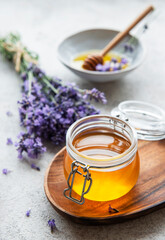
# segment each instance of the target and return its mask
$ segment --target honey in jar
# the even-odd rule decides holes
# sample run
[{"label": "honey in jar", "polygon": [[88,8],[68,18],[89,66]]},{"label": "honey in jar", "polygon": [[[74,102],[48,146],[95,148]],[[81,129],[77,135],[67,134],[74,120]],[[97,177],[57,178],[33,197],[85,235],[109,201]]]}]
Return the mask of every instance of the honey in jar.
[{"label": "honey in jar", "polygon": [[[67,151],[64,162],[64,170],[65,176],[68,180],[70,195],[72,199],[73,191],[82,197],[90,200],[99,201],[107,201],[119,198],[130,191],[136,183],[139,173],[139,158],[137,150],[137,140],[135,131],[129,124],[119,119],[107,116],[99,115],[95,116],[91,116],[80,120],[73,124],[68,131],[67,136]],[[86,177],[88,173],[88,178]]]}]

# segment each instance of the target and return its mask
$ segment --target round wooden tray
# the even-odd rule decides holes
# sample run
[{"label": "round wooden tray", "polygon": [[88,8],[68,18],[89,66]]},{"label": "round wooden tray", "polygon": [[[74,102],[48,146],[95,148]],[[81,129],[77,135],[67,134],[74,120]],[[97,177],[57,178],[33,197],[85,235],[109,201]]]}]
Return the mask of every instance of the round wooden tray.
[{"label": "round wooden tray", "polygon": [[[140,155],[141,165],[140,175],[137,183],[135,187],[127,194],[119,199],[108,202],[97,202],[86,200],[83,205],[79,205],[69,200],[63,196],[63,191],[67,186],[66,180],[64,176],[63,169],[63,161],[65,154],[65,147],[60,152],[56,154],[53,160],[46,171],[44,185],[46,195],[48,199],[57,212],[63,216],[72,220],[79,223],[88,224],[96,224],[115,223],[138,217],[147,214],[165,206],[165,140],[161,141],[152,142],[144,141],[139,141],[139,145],[138,147]],[[109,213],[109,203],[113,209],[114,208],[118,210],[118,213]]]}]

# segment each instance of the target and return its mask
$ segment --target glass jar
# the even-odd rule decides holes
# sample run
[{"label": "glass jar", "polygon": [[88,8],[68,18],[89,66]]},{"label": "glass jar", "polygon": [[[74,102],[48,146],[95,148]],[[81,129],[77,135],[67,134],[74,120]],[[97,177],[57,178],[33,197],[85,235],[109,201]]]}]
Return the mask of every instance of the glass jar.
[{"label": "glass jar", "polygon": [[72,124],[68,130],[66,138],[66,152],[64,160],[64,173],[67,180],[68,188],[64,190],[64,196],[73,201],[79,204],[83,204],[86,199],[97,201],[107,201],[119,198],[129,192],[135,185],[139,175],[139,170],[140,166],[139,161],[139,156],[137,150],[137,135],[135,130],[129,123],[118,118],[105,115],[95,115],[93,116],[89,116],[81,119]]},{"label": "glass jar", "polygon": [[154,141],[157,140],[165,139],[165,111],[159,107],[153,104],[141,101],[129,100],[121,102],[117,107],[116,107],[112,109],[111,114],[114,117],[118,116],[123,119],[127,118],[128,120],[129,118],[129,123],[134,127],[137,133],[138,139]]}]

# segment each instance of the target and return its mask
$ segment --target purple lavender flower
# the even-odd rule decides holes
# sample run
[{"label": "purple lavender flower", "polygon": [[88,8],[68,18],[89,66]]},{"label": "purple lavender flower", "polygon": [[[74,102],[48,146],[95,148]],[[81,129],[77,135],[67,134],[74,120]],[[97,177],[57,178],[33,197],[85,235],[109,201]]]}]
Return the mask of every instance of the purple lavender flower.
[{"label": "purple lavender flower", "polygon": [[101,92],[95,88],[91,89],[93,90],[87,90],[85,96],[84,94],[84,99],[89,99],[87,98],[92,99],[92,98],[95,99],[98,103],[100,101],[105,104],[107,103],[107,101],[103,92]]},{"label": "purple lavender flower", "polygon": [[38,137],[34,137],[27,133],[20,133],[19,138],[19,142],[15,145],[18,146],[17,150],[19,154],[18,153],[18,158],[22,159],[23,157],[23,152],[26,152],[28,156],[29,157],[34,159],[40,157],[38,156],[46,151],[46,147],[43,147],[43,145],[40,138]]},{"label": "purple lavender flower", "polygon": [[53,233],[56,227],[55,222],[55,220],[54,219],[50,219],[49,221],[48,219],[48,224],[51,229],[52,234]]},{"label": "purple lavender flower", "polygon": [[[116,58],[112,58],[111,61],[107,62],[103,65],[102,64],[98,64],[96,67],[96,70],[101,72],[114,71],[114,72],[122,69],[122,65],[128,63],[127,59],[123,58],[121,59],[121,63],[119,64]],[[85,94],[85,99],[87,99],[86,95]]]},{"label": "purple lavender flower", "polygon": [[40,171],[40,168],[33,163],[31,164],[31,168],[36,169],[34,170]]},{"label": "purple lavender flower", "polygon": [[28,93],[29,89],[29,80],[25,80],[23,83],[22,87],[24,92],[27,93]]},{"label": "purple lavender flower", "polygon": [[31,210],[30,209],[26,211],[26,216],[29,217],[31,213]]},{"label": "purple lavender flower", "polygon": [[70,118],[72,118],[75,112],[73,108],[68,108],[67,111],[67,116]]},{"label": "purple lavender flower", "polygon": [[33,69],[33,63],[29,63],[27,69],[27,71],[29,71]]},{"label": "purple lavender flower", "polygon": [[10,170],[9,170],[5,168],[1,170],[3,171],[1,172],[5,175],[6,175],[12,171]]},{"label": "purple lavender flower", "polygon": [[96,67],[96,71],[105,72],[110,70],[110,62],[106,62],[104,65],[100,64],[97,64]]},{"label": "purple lavender flower", "polygon": [[127,64],[128,62],[129,61],[125,58],[121,58],[121,63],[123,64]]},{"label": "purple lavender flower", "polygon": [[7,116],[11,117],[13,115],[12,112],[8,111],[6,113]]},{"label": "purple lavender flower", "polygon": [[[38,82],[34,82],[31,87],[31,95],[23,95],[22,101],[19,101],[20,106],[19,110],[20,114],[21,125],[27,128],[28,137],[24,135],[24,140],[19,142],[20,147],[17,148],[19,153],[19,158],[22,158],[22,153],[25,152],[29,155],[27,156],[34,158],[33,151],[30,150],[33,145],[33,141],[28,138],[32,136],[33,139],[39,137],[41,142],[41,138],[46,139],[50,139],[54,144],[58,145],[65,142],[65,137],[68,127],[75,121],[80,118],[89,115],[96,114],[99,112],[84,99],[82,94],[76,89],[71,85],[65,86],[61,86],[59,81],[53,85],[57,87],[57,94],[53,93],[51,89],[49,89],[49,95],[54,95],[54,102],[44,93],[43,88]],[[87,94],[90,95],[90,99],[94,98],[95,100],[100,101],[106,102],[104,94],[98,91],[96,97],[96,91],[92,90],[92,92]],[[40,153],[44,152],[42,145]],[[81,110],[79,110],[80,106],[83,106]],[[29,140],[25,140],[27,137]]]},{"label": "purple lavender flower", "polygon": [[119,70],[118,67],[114,66],[113,69],[114,72]]},{"label": "purple lavender flower", "polygon": [[111,62],[117,63],[117,59],[113,57],[111,60]]},{"label": "purple lavender flower", "polygon": [[26,72],[22,72],[24,73],[21,73],[21,77],[23,81],[24,80],[25,81],[28,77],[27,73]]},{"label": "purple lavender flower", "polygon": [[[38,82],[34,82],[31,87],[31,94],[28,96],[24,94],[22,101],[19,102],[20,106],[19,110],[20,114],[21,125],[27,128],[29,136],[33,135],[35,138],[38,137],[45,139],[49,139],[53,141],[57,145],[65,142],[65,138],[66,132],[69,126],[75,121],[80,118],[88,115],[97,114],[98,112],[95,108],[86,101],[83,97],[84,92],[81,94],[74,86],[70,84],[66,86],[61,86],[59,79],[55,84],[53,82],[54,87],[57,86],[57,94],[51,92],[53,91],[49,89],[49,95],[54,95],[54,102],[44,93],[43,88]],[[20,153],[18,157],[23,157],[19,148]],[[91,95],[90,98],[97,98]],[[104,99],[100,92],[100,96]],[[81,106],[82,108],[80,112]]]},{"label": "purple lavender flower", "polygon": [[125,42],[124,47],[125,52],[133,52],[134,49],[132,45],[128,43],[126,43]]},{"label": "purple lavender flower", "polygon": [[9,145],[13,145],[13,142],[11,138],[7,138],[7,140],[6,144]]},{"label": "purple lavender flower", "polygon": [[96,67],[96,71],[100,71],[100,72],[104,71],[103,66],[102,64],[97,64]]},{"label": "purple lavender flower", "polygon": [[103,66],[104,73],[105,72],[110,70],[110,62],[106,62]]},{"label": "purple lavender flower", "polygon": [[108,208],[109,213],[117,213],[120,212],[116,209],[111,207],[110,203],[109,206],[109,210]]}]

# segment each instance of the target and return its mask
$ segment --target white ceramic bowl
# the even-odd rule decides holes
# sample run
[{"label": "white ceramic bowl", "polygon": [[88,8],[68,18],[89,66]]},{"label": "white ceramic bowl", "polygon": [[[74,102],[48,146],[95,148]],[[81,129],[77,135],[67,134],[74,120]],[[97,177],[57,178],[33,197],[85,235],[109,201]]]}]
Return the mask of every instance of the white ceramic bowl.
[{"label": "white ceramic bowl", "polygon": [[[136,68],[142,63],[144,56],[144,47],[139,39],[135,38],[136,46],[133,52],[129,53],[124,53],[124,56],[129,58],[131,61],[130,65],[126,69],[120,70],[113,72],[105,72],[91,71],[80,69],[78,69],[71,64],[74,58],[80,54],[89,50],[96,49],[100,50],[104,48],[109,41],[114,38],[118,31],[107,29],[92,29],[88,30],[82,31],[68,37],[59,44],[58,49],[58,57],[61,62],[74,73],[82,78],[86,79],[93,82],[107,82],[120,79],[122,78]],[[129,35],[123,39],[112,51],[117,53],[123,44],[125,42],[133,35]]]}]

